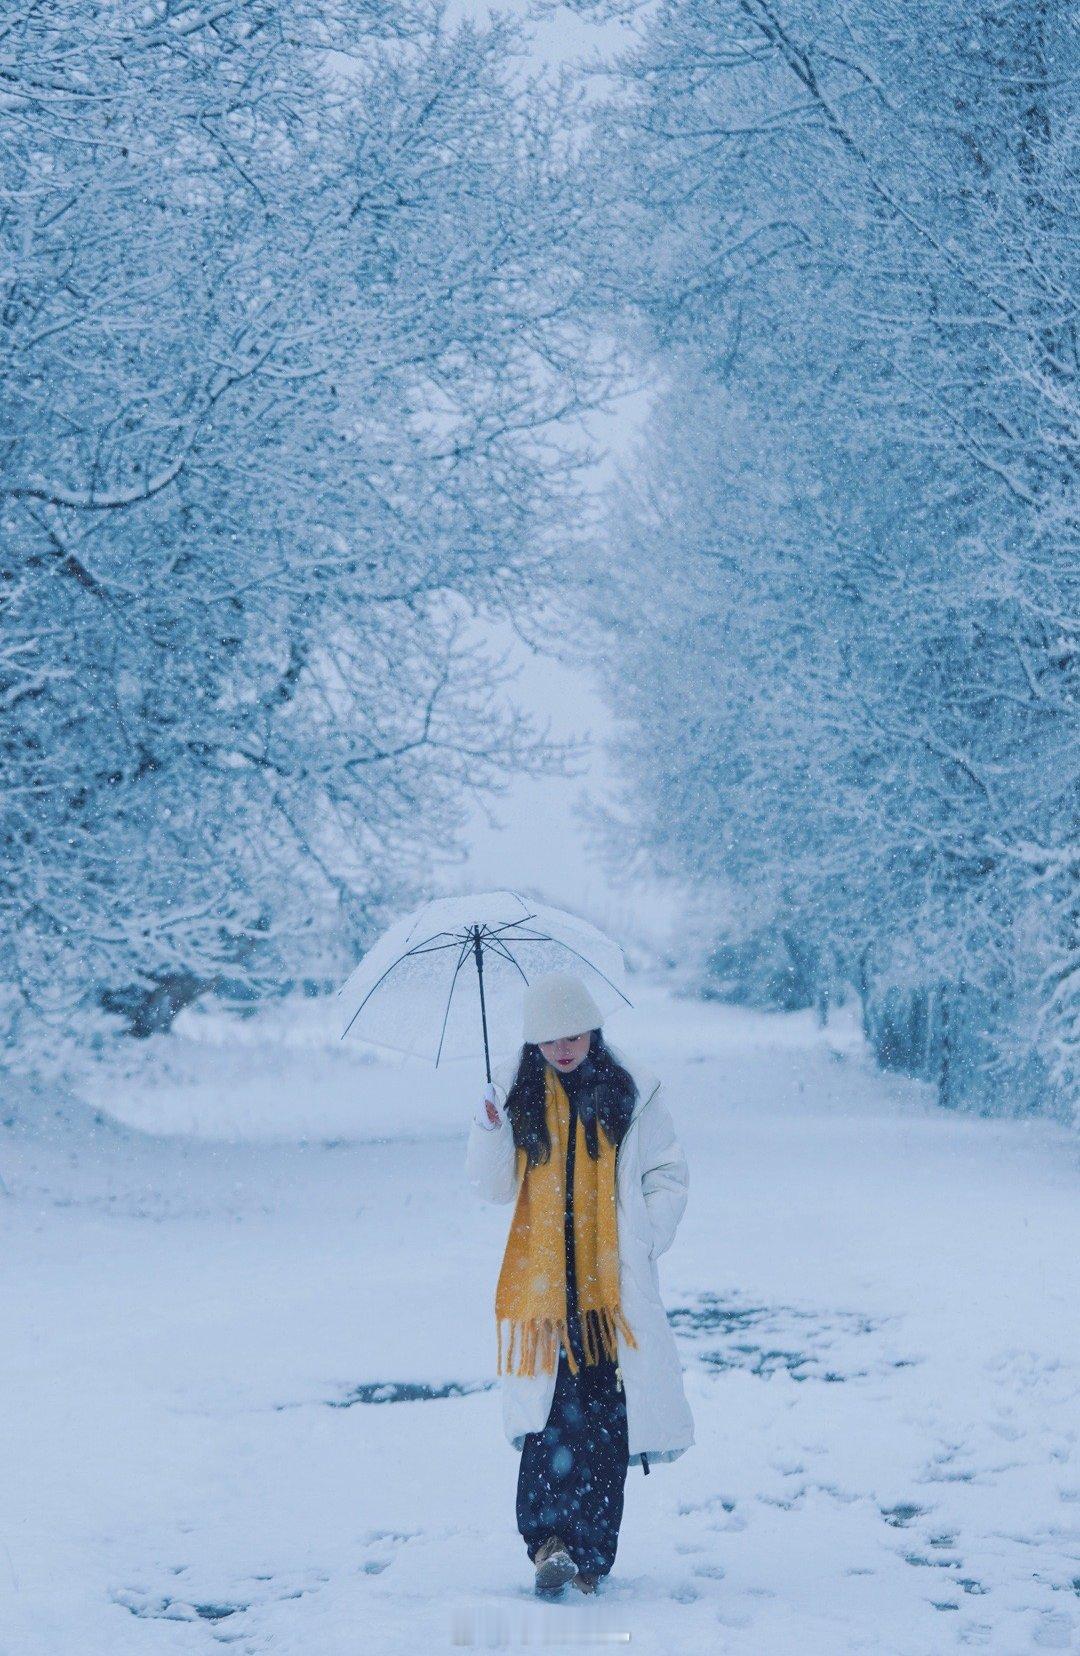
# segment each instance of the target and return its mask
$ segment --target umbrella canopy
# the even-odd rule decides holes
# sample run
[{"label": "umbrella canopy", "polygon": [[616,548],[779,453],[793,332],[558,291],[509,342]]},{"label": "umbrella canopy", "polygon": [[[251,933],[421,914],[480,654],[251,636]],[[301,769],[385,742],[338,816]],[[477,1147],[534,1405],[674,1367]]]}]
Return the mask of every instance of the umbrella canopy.
[{"label": "umbrella canopy", "polygon": [[433,1061],[484,1055],[490,1080],[490,1042],[500,1051],[520,1039],[522,991],[535,976],[553,970],[572,970],[586,983],[604,1015],[631,1002],[624,990],[625,963],[620,946],[582,918],[551,906],[532,903],[516,892],[503,891],[431,900],[387,930],[365,955],[339,991],[345,1019],[342,1037],[350,1033],[372,1043]]}]

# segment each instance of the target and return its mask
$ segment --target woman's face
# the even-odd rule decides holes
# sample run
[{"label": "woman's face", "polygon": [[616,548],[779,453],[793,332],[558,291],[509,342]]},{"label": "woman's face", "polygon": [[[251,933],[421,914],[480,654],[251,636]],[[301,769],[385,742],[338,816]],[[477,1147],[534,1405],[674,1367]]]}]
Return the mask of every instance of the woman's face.
[{"label": "woman's face", "polygon": [[575,1070],[588,1054],[591,1040],[591,1030],[581,1034],[559,1038],[553,1041],[540,1043],[540,1049],[545,1059],[558,1071],[565,1073]]}]

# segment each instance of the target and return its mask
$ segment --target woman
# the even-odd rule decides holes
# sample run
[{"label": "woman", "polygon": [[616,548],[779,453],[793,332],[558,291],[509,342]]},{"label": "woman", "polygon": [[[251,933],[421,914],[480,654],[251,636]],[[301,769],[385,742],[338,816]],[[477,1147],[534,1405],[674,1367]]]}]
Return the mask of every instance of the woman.
[{"label": "woman", "polygon": [[516,1201],[495,1299],[505,1432],[521,1456],[517,1493],[517,1525],[536,1569],[537,1593],[558,1592],[567,1581],[590,1593],[614,1563],[627,1465],[674,1459],[694,1442],[693,1421],[683,1388],[681,1366],[659,1291],[657,1257],[670,1246],[687,1201],[688,1169],[655,1078],[606,1045],[599,1008],[580,977],[559,971],[535,979],[524,995],[523,1049],[511,1065],[498,1072],[470,1128],[467,1175],[478,1196],[496,1202]]}]

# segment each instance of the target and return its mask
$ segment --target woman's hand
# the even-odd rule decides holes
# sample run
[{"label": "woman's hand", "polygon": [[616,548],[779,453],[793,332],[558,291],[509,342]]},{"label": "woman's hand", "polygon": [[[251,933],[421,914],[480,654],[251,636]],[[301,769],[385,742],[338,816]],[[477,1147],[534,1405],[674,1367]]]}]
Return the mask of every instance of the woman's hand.
[{"label": "woman's hand", "polygon": [[477,1121],[483,1126],[493,1128],[501,1125],[503,1119],[498,1106],[498,1095],[494,1083],[488,1083],[476,1115]]}]

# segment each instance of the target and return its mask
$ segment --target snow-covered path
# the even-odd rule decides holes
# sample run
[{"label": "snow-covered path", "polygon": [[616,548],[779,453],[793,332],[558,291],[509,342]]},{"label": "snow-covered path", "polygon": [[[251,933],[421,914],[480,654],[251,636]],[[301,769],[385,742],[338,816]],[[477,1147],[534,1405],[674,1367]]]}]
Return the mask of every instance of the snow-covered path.
[{"label": "snow-covered path", "polygon": [[148,1049],[142,1077],[99,1076],[96,1099],[148,1132],[74,1126],[52,1138],[0,1133],[4,1245],[0,1566],[0,1656],[117,1656],[230,1649],[276,1656],[410,1656],[435,1649],[628,1640],[633,1650],[835,1656],[852,1650],[926,1655],[972,1644],[997,1653],[1080,1648],[1080,1153],[1074,1138],[1053,1126],[949,1117],[920,1087],[873,1073],[849,1032],[673,1000],[658,988],[642,994],[632,1023],[611,1031],[662,1073],[692,1168],[690,1206],[660,1278],[682,1345],[699,1442],[676,1463],[630,1474],[617,1565],[598,1601],[537,1605],[513,1516],[517,1457],[501,1436],[490,1303],[509,1211],[475,1203],[463,1179],[464,1136],[476,1075],[396,1068],[335,1047],[312,1025],[279,1045],[256,1023],[213,1045],[183,1038]]}]

